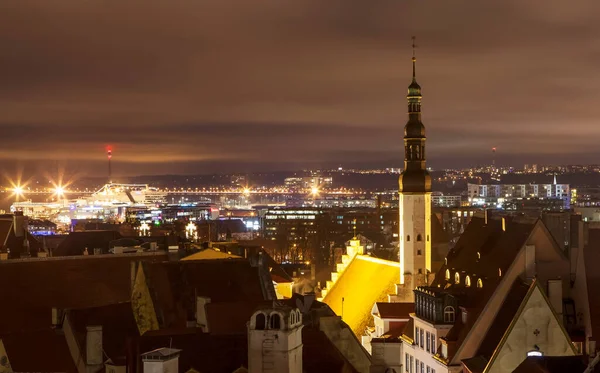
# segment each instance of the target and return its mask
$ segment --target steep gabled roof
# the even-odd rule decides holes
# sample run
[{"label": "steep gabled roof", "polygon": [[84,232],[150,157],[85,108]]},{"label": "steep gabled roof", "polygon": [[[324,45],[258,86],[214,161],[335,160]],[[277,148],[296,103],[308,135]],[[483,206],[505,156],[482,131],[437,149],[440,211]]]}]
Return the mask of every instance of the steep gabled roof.
[{"label": "steep gabled roof", "polygon": [[184,327],[187,320],[194,319],[191,313],[195,308],[197,296],[210,298],[212,302],[256,302],[267,300],[263,292],[263,286],[272,286],[272,281],[266,284],[259,271],[259,267],[253,267],[247,259],[216,259],[214,260],[197,260],[156,263],[144,263],[144,272],[146,276],[146,282],[151,290],[155,310],[162,318],[162,327]]},{"label": "steep gabled roof", "polygon": [[583,373],[587,366],[583,361],[582,356],[529,356],[511,373]]},{"label": "steep gabled roof", "polygon": [[348,265],[344,271],[324,297],[323,302],[329,305],[333,311],[345,321],[356,335],[362,335],[372,319],[371,312],[373,305],[377,302],[386,300],[388,295],[395,292],[395,286],[399,281],[400,271],[398,262],[377,259],[363,255],[357,255]]},{"label": "steep gabled roof", "polygon": [[21,331],[0,336],[5,348],[13,372],[54,372],[77,373],[77,368],[72,358],[64,335],[59,333],[49,328],[32,331]]},{"label": "steep gabled roof", "polygon": [[597,292],[600,287],[600,271],[598,271],[598,264],[600,264],[600,229],[589,229],[588,234],[588,243],[583,250],[583,257],[585,269],[585,279],[587,287],[587,296],[589,304],[589,312],[593,339],[598,340],[600,337],[600,298]]},{"label": "steep gabled roof", "polygon": [[410,318],[409,314],[414,312],[414,303],[388,302],[377,302],[373,308],[373,314],[383,319],[408,319]]},{"label": "steep gabled roof", "polygon": [[[474,217],[461,236],[453,249],[448,253],[447,264],[443,265],[437,274],[432,286],[440,285],[443,289],[446,284],[445,274],[447,269],[451,272],[450,286],[454,288],[454,272],[459,271],[463,280],[465,275],[476,276],[475,278],[498,278],[500,269],[504,273],[514,261],[517,255],[530,236],[538,221],[524,218],[505,218],[504,229],[502,219],[491,218],[486,225],[484,218]],[[465,286],[463,281],[459,286]]]},{"label": "steep gabled roof", "polygon": [[50,326],[51,308],[67,309],[97,307],[123,302],[130,301],[131,261],[159,261],[167,259],[166,254],[139,254],[126,255],[84,256],[73,258],[51,258],[42,260],[10,261],[0,262],[0,284],[2,284],[2,303],[8,305],[0,310],[0,333],[14,331],[33,330]]}]

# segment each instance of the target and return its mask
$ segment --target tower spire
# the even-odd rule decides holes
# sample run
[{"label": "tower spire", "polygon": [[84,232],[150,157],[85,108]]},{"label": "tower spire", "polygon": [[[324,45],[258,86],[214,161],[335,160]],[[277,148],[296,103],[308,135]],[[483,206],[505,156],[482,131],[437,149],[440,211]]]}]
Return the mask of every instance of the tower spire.
[{"label": "tower spire", "polygon": [[414,36],[412,36],[412,48],[413,54],[412,59],[413,75],[412,73],[413,82],[416,82],[416,43],[415,45],[416,37]]}]

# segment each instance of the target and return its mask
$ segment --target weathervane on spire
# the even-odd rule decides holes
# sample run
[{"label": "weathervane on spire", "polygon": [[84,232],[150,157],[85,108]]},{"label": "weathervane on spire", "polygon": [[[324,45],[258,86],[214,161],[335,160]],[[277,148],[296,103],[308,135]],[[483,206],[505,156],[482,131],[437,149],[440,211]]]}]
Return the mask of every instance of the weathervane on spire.
[{"label": "weathervane on spire", "polygon": [[412,36],[412,45],[413,55],[412,59],[413,67],[413,80],[417,79],[416,78],[416,72],[415,74],[416,66],[416,51],[417,45],[415,44],[416,38],[415,36]]}]

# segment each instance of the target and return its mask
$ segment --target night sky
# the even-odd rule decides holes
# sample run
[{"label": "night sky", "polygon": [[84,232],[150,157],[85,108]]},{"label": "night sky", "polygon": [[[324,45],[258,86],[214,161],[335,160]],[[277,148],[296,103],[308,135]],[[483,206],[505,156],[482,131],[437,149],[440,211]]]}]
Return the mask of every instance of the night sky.
[{"label": "night sky", "polygon": [[9,168],[17,164],[42,169],[57,164],[89,173],[105,172],[105,147],[112,144],[115,174],[195,173],[294,169],[333,166],[367,166],[398,167],[402,165],[402,133],[406,118],[406,88],[410,81],[411,35],[417,36],[417,77],[423,89],[423,120],[428,132],[428,163],[434,167],[457,167],[491,162],[491,147],[498,147],[497,163],[598,163],[600,126],[600,0],[539,0],[465,1],[355,0],[188,0],[11,0],[0,2],[0,97],[1,164]]}]

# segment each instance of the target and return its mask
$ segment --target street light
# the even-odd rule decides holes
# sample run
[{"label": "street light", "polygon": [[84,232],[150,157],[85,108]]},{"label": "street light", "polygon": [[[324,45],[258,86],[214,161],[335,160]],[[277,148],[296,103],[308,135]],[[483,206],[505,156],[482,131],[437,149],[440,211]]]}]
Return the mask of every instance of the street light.
[{"label": "street light", "polygon": [[147,236],[150,229],[149,225],[145,222],[143,222],[140,227],[140,236]]},{"label": "street light", "polygon": [[317,196],[319,193],[319,188],[315,186],[314,185],[311,189],[311,193],[313,196]]},{"label": "street light", "polygon": [[189,239],[197,239],[197,229],[196,225],[192,222],[189,222],[186,226],[186,237]]}]

